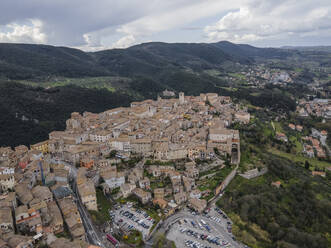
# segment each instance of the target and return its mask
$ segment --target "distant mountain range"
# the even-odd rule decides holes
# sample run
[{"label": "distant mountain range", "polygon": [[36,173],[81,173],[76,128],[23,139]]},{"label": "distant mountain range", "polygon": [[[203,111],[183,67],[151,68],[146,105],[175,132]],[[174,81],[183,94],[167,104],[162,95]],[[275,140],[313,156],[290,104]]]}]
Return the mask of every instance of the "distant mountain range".
[{"label": "distant mountain range", "polygon": [[249,64],[258,59],[262,59],[285,58],[294,54],[299,53],[294,50],[271,48],[258,48],[248,45],[240,45],[231,43],[226,41],[215,43],[168,43],[154,42],[138,45],[125,49],[114,49],[95,52],[85,52],[77,49],[44,45],[0,43],[0,77],[19,80],[30,79],[46,79],[52,77],[89,77],[117,75],[122,76],[147,75],[148,76],[168,71],[190,69],[199,71],[200,70],[218,68],[227,63],[234,63]]},{"label": "distant mountain range", "polygon": [[326,52],[331,53],[331,46],[284,46],[280,48],[287,49],[291,49],[301,51],[315,51]]},{"label": "distant mountain range", "polygon": [[[126,106],[132,101],[152,98],[165,89],[176,91],[183,91],[187,94],[194,95],[204,92],[215,92],[246,100],[258,106],[280,107],[286,110],[295,108],[295,102],[281,92],[270,89],[257,90],[245,88],[231,90],[232,85],[226,78],[231,73],[235,74],[243,69],[242,67],[262,62],[272,63],[273,67],[284,69],[301,67],[305,61],[313,61],[314,66],[319,63],[330,64],[330,55],[322,52],[301,51],[293,49],[271,48],[257,48],[249,45],[235,44],[225,41],[216,43],[166,43],[156,42],[141,44],[125,49],[114,49],[95,52],[86,52],[72,48],[43,45],[0,43],[0,115],[7,118],[0,118],[0,145],[8,145],[29,144],[46,139],[50,131],[64,129],[65,121],[69,116],[71,112],[77,111],[81,112],[85,111],[100,112],[113,107]],[[303,70],[302,74],[305,79],[309,73]]]}]

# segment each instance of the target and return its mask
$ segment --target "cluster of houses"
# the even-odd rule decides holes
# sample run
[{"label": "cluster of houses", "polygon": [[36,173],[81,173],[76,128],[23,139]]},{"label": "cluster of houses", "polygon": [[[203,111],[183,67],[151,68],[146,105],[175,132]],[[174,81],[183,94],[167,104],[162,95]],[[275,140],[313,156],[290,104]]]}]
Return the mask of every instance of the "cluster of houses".
[{"label": "cluster of houses", "polygon": [[313,133],[309,136],[303,137],[302,140],[304,141],[303,148],[303,152],[307,157],[312,158],[316,156],[318,158],[323,158],[323,159],[327,157],[326,154],[325,150],[323,148],[319,139],[319,136],[321,136],[325,138],[327,137],[327,131],[323,130],[320,132],[318,132],[318,136]]},{"label": "cluster of houses", "polygon": [[87,166],[92,166],[101,155],[109,154],[110,150],[117,150],[120,158],[127,158],[132,155],[139,154],[152,157],[159,160],[167,160],[187,158],[206,158],[212,156],[215,148],[225,154],[234,155],[234,163],[239,163],[240,153],[239,134],[237,130],[232,130],[227,128],[232,122],[237,121],[248,124],[251,115],[231,102],[230,97],[219,96],[213,93],[203,94],[199,96],[185,96],[181,92],[178,99],[163,99],[159,97],[157,101],[147,100],[140,102],[132,102],[130,107],[113,109],[97,114],[85,112],[82,116],[78,113],[72,113],[71,117],[67,122],[67,127],[65,131],[54,131],[49,134],[49,140],[36,144],[34,149],[48,152],[63,160],[76,164],[81,163]]},{"label": "cluster of houses", "polygon": [[294,123],[289,123],[288,127],[292,130],[295,131],[302,132],[303,128],[303,126],[296,124],[298,125],[292,124]]},{"label": "cluster of houses", "polygon": [[306,99],[301,99],[298,104],[297,109],[298,114],[302,117],[306,117],[313,116],[322,117],[325,119],[331,119],[331,100],[329,99],[323,99],[315,98],[314,100],[310,101],[304,100]]},{"label": "cluster of houses", "polygon": [[[113,109],[97,114],[86,112],[82,115],[78,113],[72,113],[66,124],[66,131],[51,131],[48,140],[27,147],[23,145],[15,147],[0,147],[0,230],[0,241],[9,247],[33,247],[35,241],[42,237],[51,237],[64,231],[64,225],[74,241],[79,242],[79,247],[86,247],[84,226],[73,195],[73,191],[77,193],[81,201],[88,210],[98,211],[95,185],[100,183],[106,193],[118,187],[123,197],[134,195],[144,204],[151,202],[161,208],[173,209],[186,202],[197,211],[201,212],[206,206],[206,201],[201,199],[201,192],[196,189],[195,180],[199,175],[199,171],[193,162],[185,164],[185,171],[178,171],[172,166],[151,165],[147,168],[138,165],[131,169],[122,168],[118,170],[116,164],[123,160],[138,156],[163,161],[183,159],[190,160],[212,158],[216,149],[222,154],[228,154],[234,164],[240,163],[240,140],[238,131],[227,128],[234,122],[248,123],[250,119],[249,113],[232,103],[230,98],[211,93],[194,96],[185,96],[181,92],[178,98],[147,100],[140,102],[133,102],[130,107]],[[48,242],[50,247],[73,247],[78,244],[65,239],[54,238]],[[162,188],[152,188],[150,179],[167,176],[172,184]],[[79,167],[76,171],[76,182],[74,190],[69,184],[70,168]],[[109,159],[109,154],[116,149],[116,157]],[[164,92],[167,96],[172,97],[174,93]],[[12,246],[15,242],[22,246]],[[146,169],[150,177],[146,176]]]},{"label": "cluster of houses", "polygon": [[[52,163],[51,155],[38,150],[29,149],[28,147],[22,145],[12,149],[9,147],[0,147],[0,188],[1,192],[0,199],[0,241],[1,247],[35,247],[36,242],[41,238],[45,238],[50,235],[54,238],[48,243],[49,247],[64,247],[58,244],[67,243],[74,247],[93,247],[85,242],[85,232],[79,212],[73,196],[73,193],[69,185],[69,168],[62,164]],[[87,206],[93,200],[89,195],[95,195],[95,187],[84,186],[90,185],[88,180],[81,179],[77,187],[82,200]],[[65,225],[75,243],[68,240],[57,239],[55,236],[65,231]],[[96,200],[94,197],[94,206],[90,209],[96,209]],[[84,173],[77,173],[81,176],[78,178],[83,178]],[[92,190],[91,194],[88,190]]]},{"label": "cluster of houses", "polygon": [[276,136],[275,136],[277,140],[283,141],[284,142],[288,142],[288,138],[285,133],[280,132],[276,132]]},{"label": "cluster of houses", "polygon": [[270,83],[276,85],[285,86],[290,83],[293,83],[293,77],[297,76],[297,72],[288,72],[283,70],[279,70],[275,69],[271,70],[262,65],[259,65],[255,66],[251,66],[247,68],[239,73],[240,76],[235,77],[231,76],[226,77],[227,80],[232,81],[236,81],[240,80],[245,79],[247,85],[253,88],[261,88],[265,87],[266,84]]},{"label": "cluster of houses", "polygon": [[[0,148],[1,166],[1,175],[12,175],[5,181],[1,181],[0,212],[0,244],[2,241],[5,247],[35,247],[35,242],[42,237],[53,235],[55,243],[48,247],[62,247],[55,245],[60,242],[54,236],[63,232],[65,224],[71,236],[74,240],[81,240],[85,246],[76,246],[79,247],[88,247],[88,244],[84,242],[85,238],[85,232],[79,212],[68,183],[69,168],[67,168],[63,165],[50,163],[50,156],[41,154],[43,152],[30,150],[27,147],[21,146],[13,150],[6,148]],[[23,165],[18,162],[23,159],[28,163]]]},{"label": "cluster of houses", "polygon": [[[310,136],[306,136],[301,138],[303,144],[303,148],[302,152],[306,157],[313,158],[315,157],[324,159],[328,156],[327,155],[320,141],[320,137],[326,139],[327,137],[327,130],[322,130],[321,132],[317,132],[319,131],[312,129],[314,130]],[[296,125],[290,122],[288,126],[292,131],[296,131],[301,133],[304,127],[300,125]],[[288,142],[288,138],[285,133],[280,132],[276,132],[276,139],[277,139],[284,142]]]},{"label": "cluster of houses", "polygon": [[[184,171],[177,171],[174,166],[162,165],[155,165],[145,166],[145,168],[135,167],[128,175],[128,181],[120,186],[120,190],[123,197],[127,197],[134,194],[139,200],[143,204],[151,202],[170,214],[182,205],[188,203],[190,207],[199,212],[203,211],[207,204],[206,200],[200,199],[202,196],[202,192],[196,188],[196,181],[199,177],[199,171],[194,162],[186,162]],[[151,187],[151,181],[161,182],[165,180],[165,177],[169,179],[170,183],[161,187]],[[147,176],[144,176],[144,171],[148,171]]]},{"label": "cluster of houses", "polygon": [[[299,125],[296,125],[292,123],[291,124],[290,122],[288,126],[290,130],[299,132],[301,133],[303,129],[303,126]],[[288,138],[286,134],[282,132],[276,132],[276,139],[277,139],[284,142],[288,142]]]}]

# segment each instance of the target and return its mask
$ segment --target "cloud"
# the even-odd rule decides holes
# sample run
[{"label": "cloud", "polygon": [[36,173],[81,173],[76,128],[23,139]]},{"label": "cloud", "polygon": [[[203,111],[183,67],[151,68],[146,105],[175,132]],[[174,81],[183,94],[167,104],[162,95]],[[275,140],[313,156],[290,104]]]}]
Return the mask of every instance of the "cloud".
[{"label": "cloud", "polygon": [[37,19],[29,19],[28,21],[27,19],[27,24],[19,24],[14,22],[6,25],[0,26],[0,42],[19,43],[45,43],[47,42],[47,38],[46,34],[42,32],[43,22]]},{"label": "cloud", "polygon": [[[207,0],[203,1],[193,0],[184,0],[180,1],[169,1],[171,3],[161,9],[160,6],[152,12],[133,21],[120,26],[116,31],[125,36],[123,37],[131,36],[135,37],[135,44],[143,40],[149,39],[148,37],[155,34],[173,29],[185,29],[185,26],[200,19],[215,15],[230,8],[230,3],[239,6],[240,1],[236,0],[223,0],[222,2],[217,0]],[[189,30],[200,30],[195,28]],[[118,41],[113,44],[116,45]],[[168,2],[166,1],[160,1],[163,2]]]},{"label": "cloud", "polygon": [[201,30],[204,28],[202,27],[197,27],[191,26],[193,27],[184,27],[180,29],[183,30],[189,30],[187,31],[194,30]]},{"label": "cloud", "polygon": [[330,27],[331,5],[330,0],[276,0],[166,0],[98,0],[97,2],[88,0],[31,0],[27,1],[15,0],[0,0],[1,13],[0,18],[0,42],[27,42],[42,43],[75,47],[90,51],[116,47],[122,48],[146,41],[178,41],[183,40],[191,42],[212,42],[226,39],[235,42],[247,42],[251,44],[284,44],[297,41],[306,42],[321,42],[330,44],[331,36]]},{"label": "cloud", "polygon": [[[40,20],[43,24],[43,33],[47,34],[47,44],[58,45],[63,45],[75,47],[86,47],[89,45],[104,47],[110,46],[112,44],[103,44],[103,39],[116,33],[116,30],[119,26],[137,19],[149,13],[154,4],[154,0],[142,5],[146,1],[140,0],[98,0],[97,2],[88,0],[47,0],[31,0],[27,1],[15,0],[0,0],[0,7],[1,11],[0,20],[0,25],[5,26],[14,23],[21,23],[29,19],[35,19]],[[99,44],[94,43],[87,43],[86,36],[88,34],[93,41],[99,41]]]},{"label": "cloud", "polygon": [[331,30],[331,5],[328,1],[318,0],[313,2],[304,0],[300,1],[284,0],[273,3],[260,0],[255,0],[243,5],[238,9],[234,9],[219,19],[216,23],[206,26],[204,30],[209,42],[217,41],[226,39],[235,42],[250,42],[252,43],[263,40],[271,40],[280,39],[284,40],[299,39],[309,34],[323,32],[323,30]]},{"label": "cloud", "polygon": [[113,47],[116,48],[126,48],[132,45],[136,44],[136,40],[134,36],[132,35],[128,35],[123,37],[113,44]]}]

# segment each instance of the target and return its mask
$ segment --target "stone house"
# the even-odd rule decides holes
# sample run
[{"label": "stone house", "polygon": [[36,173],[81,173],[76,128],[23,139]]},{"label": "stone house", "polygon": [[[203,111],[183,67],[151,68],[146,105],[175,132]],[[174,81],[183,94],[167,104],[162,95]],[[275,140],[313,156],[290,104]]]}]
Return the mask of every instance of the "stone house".
[{"label": "stone house", "polygon": [[134,184],[128,183],[124,183],[126,184],[122,184],[120,187],[121,192],[124,198],[127,198],[130,194],[131,196],[132,190],[136,188],[136,185]]},{"label": "stone house", "polygon": [[18,199],[22,204],[26,205],[30,204],[29,203],[33,198],[33,196],[30,190],[26,184],[17,184],[15,187],[15,191]]},{"label": "stone house", "polygon": [[169,203],[162,198],[158,198],[160,199],[154,199],[153,202],[154,205],[158,205],[161,209],[165,209],[167,206],[168,204]]},{"label": "stone house", "polygon": [[242,111],[239,111],[234,114],[235,120],[236,121],[237,121],[244,124],[248,124],[250,120],[250,114],[246,112]]},{"label": "stone house", "polygon": [[150,181],[148,177],[146,177],[140,180],[139,181],[139,187],[143,189],[150,189]]},{"label": "stone house", "polygon": [[97,205],[96,191],[94,185],[95,184],[91,181],[89,180],[77,186],[78,192],[82,201],[82,202],[88,210],[92,210],[96,211],[98,210]]},{"label": "stone house", "polygon": [[16,234],[14,235],[10,235],[10,236],[5,238],[5,240],[9,246],[9,247],[22,248],[31,248],[35,247],[34,240],[32,236],[25,236]]},{"label": "stone house", "polygon": [[16,193],[14,192],[8,192],[8,193],[0,195],[0,208],[4,207],[8,207],[12,209],[13,211],[17,206]]},{"label": "stone house", "polygon": [[199,169],[194,166],[189,166],[191,167],[186,167],[186,171],[183,173],[188,177],[196,179],[199,178]]},{"label": "stone house", "polygon": [[7,192],[5,191],[11,190],[13,189],[16,183],[15,176],[14,168],[3,167],[1,168],[0,169],[0,190],[3,192]]},{"label": "stone house", "polygon": [[108,187],[111,189],[119,187],[123,184],[125,183],[125,176],[124,172],[118,172],[116,173],[103,173],[101,176],[104,180]]},{"label": "stone house", "polygon": [[48,202],[47,207],[49,211],[51,218],[51,220],[48,227],[49,229],[48,231],[55,234],[63,232],[63,220],[61,212],[55,201],[51,201],[53,202]]},{"label": "stone house", "polygon": [[38,233],[42,232],[42,224],[40,216],[37,210],[36,210],[32,208],[29,209],[26,205],[21,205],[15,209],[15,214],[16,226],[19,231],[23,233],[27,233],[32,232]]},{"label": "stone house", "polygon": [[196,211],[200,213],[206,208],[207,204],[206,200],[202,200],[195,198],[190,198],[189,201],[189,206],[195,210]]},{"label": "stone house", "polygon": [[165,195],[165,191],[164,188],[155,188],[154,191],[154,199],[163,199]]},{"label": "stone house", "polygon": [[64,220],[68,227],[69,231],[74,239],[78,239],[83,240],[85,239],[85,232],[79,212],[76,205],[71,199],[67,198],[64,198],[58,201]]},{"label": "stone house", "polygon": [[90,157],[83,157],[80,161],[80,166],[83,167],[90,169],[94,167],[94,159]]},{"label": "stone house", "polygon": [[32,188],[31,192],[34,198],[36,198],[47,203],[53,201],[53,195],[49,189],[48,187],[44,186],[39,186],[39,185]]},{"label": "stone house", "polygon": [[183,176],[182,180],[183,179],[184,188],[186,192],[190,192],[191,190],[195,189],[196,186],[195,181],[193,178],[189,177],[187,177]]},{"label": "stone house", "polygon": [[135,140],[131,140],[130,145],[131,143],[131,151],[138,154],[147,155],[151,154],[152,150],[152,143],[151,139],[133,139]]},{"label": "stone house", "polygon": [[194,198],[198,199],[201,198],[201,191],[199,189],[195,189],[191,191],[190,194],[190,198]]},{"label": "stone house", "polygon": [[6,233],[14,233],[15,231],[14,225],[13,221],[11,208],[7,207],[4,207],[0,208],[0,231],[1,235],[5,234]]},{"label": "stone house", "polygon": [[147,192],[140,188],[136,188],[132,190],[132,193],[137,196],[141,203],[144,204],[145,204],[151,200],[151,193],[149,192]]},{"label": "stone house", "polygon": [[174,199],[177,204],[181,204],[187,201],[187,197],[186,193],[182,192],[180,192],[175,194],[174,195]]}]

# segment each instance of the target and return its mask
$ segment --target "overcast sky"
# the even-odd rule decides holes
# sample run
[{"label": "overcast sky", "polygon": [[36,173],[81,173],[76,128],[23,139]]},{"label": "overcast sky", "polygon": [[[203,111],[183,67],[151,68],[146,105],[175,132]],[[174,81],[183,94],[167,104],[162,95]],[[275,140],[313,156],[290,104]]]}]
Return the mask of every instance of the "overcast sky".
[{"label": "overcast sky", "polygon": [[89,51],[113,48],[123,48],[140,43],[152,41],[173,42],[214,42],[225,40],[237,43],[246,43],[258,46],[311,45],[331,45],[331,0],[0,0],[0,42],[37,43],[75,47]]}]

